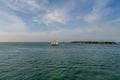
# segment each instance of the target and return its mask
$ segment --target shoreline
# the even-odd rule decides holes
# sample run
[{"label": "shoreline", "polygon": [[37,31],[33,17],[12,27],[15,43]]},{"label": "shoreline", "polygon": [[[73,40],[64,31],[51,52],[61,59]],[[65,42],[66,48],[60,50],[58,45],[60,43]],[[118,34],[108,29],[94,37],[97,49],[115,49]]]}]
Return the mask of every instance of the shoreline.
[{"label": "shoreline", "polygon": [[106,41],[73,41],[70,43],[77,44],[118,44],[116,42]]}]

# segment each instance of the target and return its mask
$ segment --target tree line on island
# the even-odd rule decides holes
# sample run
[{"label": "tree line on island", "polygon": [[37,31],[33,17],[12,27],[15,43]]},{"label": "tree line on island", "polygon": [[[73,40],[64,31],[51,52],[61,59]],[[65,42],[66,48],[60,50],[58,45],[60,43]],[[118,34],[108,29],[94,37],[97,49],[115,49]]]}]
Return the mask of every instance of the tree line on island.
[{"label": "tree line on island", "polygon": [[79,44],[77,43],[82,44],[118,44],[116,42],[104,41],[73,41],[70,43],[74,43]]}]

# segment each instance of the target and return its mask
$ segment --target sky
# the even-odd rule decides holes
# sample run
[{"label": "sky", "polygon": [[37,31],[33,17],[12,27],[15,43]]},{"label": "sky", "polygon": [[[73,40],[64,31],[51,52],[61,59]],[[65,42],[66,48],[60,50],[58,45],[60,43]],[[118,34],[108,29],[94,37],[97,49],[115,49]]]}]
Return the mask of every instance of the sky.
[{"label": "sky", "polygon": [[0,42],[43,42],[50,41],[54,39],[58,39],[60,41],[66,41],[64,42],[71,41],[116,41],[120,42],[120,0],[0,0]]}]

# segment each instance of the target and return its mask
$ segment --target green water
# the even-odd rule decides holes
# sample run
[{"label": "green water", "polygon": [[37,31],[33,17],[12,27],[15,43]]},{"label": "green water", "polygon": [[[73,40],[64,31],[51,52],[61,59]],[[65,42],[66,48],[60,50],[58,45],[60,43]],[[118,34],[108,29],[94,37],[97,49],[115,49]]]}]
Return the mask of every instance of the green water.
[{"label": "green water", "polygon": [[60,46],[50,46],[50,44],[48,43],[0,43],[0,80],[120,80],[120,45],[114,44],[109,44],[105,45],[101,44],[77,44],[61,43]]}]

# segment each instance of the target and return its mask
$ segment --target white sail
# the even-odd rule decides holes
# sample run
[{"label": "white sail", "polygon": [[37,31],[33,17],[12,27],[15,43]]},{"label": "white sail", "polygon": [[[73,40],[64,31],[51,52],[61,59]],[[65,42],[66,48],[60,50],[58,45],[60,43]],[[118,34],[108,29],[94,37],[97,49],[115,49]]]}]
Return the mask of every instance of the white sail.
[{"label": "white sail", "polygon": [[52,46],[58,46],[59,44],[58,40],[53,40],[51,43]]}]

